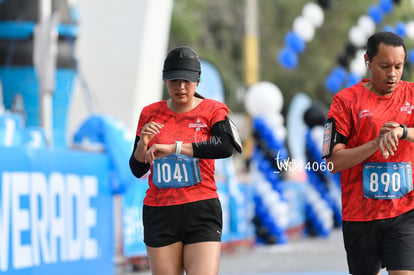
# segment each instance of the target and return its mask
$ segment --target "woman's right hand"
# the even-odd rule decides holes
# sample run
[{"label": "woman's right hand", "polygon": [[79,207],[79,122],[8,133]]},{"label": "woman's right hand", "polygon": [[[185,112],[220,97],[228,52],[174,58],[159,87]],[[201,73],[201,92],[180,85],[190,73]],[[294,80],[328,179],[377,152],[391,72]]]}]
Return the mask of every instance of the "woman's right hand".
[{"label": "woman's right hand", "polygon": [[152,138],[157,134],[159,134],[161,129],[164,125],[153,121],[146,124],[145,124],[140,133],[140,142],[144,143],[143,144],[143,145],[148,146],[149,143]]}]

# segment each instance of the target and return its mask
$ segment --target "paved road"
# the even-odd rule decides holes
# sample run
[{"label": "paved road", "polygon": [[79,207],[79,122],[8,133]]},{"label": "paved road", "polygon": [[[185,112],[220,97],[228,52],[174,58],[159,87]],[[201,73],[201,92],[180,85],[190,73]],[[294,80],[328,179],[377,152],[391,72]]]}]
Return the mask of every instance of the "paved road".
[{"label": "paved road", "polygon": [[341,232],[338,230],[332,233],[328,238],[302,238],[298,240],[291,241],[284,245],[266,246],[255,247],[250,250],[241,251],[235,254],[223,254],[220,269],[220,274],[242,274],[244,275],[251,274],[320,274],[345,275],[347,270],[345,254],[343,249]]},{"label": "paved road", "polygon": [[[312,238],[306,237],[291,241],[284,245],[264,246],[258,246],[248,249],[241,249],[231,252],[224,252],[221,259],[220,268],[220,275],[347,275],[346,257],[343,247],[341,230],[336,230],[326,238]],[[130,272],[125,271],[118,274],[121,275],[150,275],[150,271]]]}]

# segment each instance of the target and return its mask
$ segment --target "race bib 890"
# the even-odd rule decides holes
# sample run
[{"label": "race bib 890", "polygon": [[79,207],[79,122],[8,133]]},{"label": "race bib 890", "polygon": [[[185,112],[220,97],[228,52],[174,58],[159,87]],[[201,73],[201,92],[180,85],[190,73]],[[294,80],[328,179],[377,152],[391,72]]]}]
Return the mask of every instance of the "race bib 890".
[{"label": "race bib 890", "polygon": [[372,162],[370,163],[365,163],[363,169],[363,190],[365,198],[384,199],[393,199],[402,197],[413,190],[412,170],[410,162],[392,162],[376,163]]},{"label": "race bib 890", "polygon": [[202,181],[199,165],[199,161],[198,159],[179,154],[173,154],[166,157],[156,159],[154,162],[153,171],[153,183],[159,188],[178,188],[191,186],[196,184]]}]

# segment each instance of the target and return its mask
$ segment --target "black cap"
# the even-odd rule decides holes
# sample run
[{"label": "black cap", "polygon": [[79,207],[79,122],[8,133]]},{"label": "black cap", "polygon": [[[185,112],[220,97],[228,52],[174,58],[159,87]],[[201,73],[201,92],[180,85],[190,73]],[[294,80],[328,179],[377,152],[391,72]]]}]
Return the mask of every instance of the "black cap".
[{"label": "black cap", "polygon": [[163,71],[163,79],[168,80],[181,79],[193,82],[197,82],[200,78],[201,71],[200,60],[198,55],[191,47],[185,46],[180,46],[170,50],[164,62]]}]

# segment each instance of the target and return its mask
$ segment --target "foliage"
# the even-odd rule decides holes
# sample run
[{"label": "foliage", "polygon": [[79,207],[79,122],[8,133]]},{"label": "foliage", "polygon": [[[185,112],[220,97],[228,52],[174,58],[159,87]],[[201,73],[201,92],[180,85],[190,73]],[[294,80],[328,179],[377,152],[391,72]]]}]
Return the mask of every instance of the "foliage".
[{"label": "foliage", "polygon": [[203,0],[176,0],[174,5],[172,22],[170,40],[170,48],[179,45],[189,45],[198,51],[201,58],[208,61],[216,66],[221,73],[224,83],[228,105],[233,106],[238,104],[234,100],[234,92],[241,83],[240,77],[242,68],[242,42],[244,29],[243,26],[243,4],[241,0],[230,0],[226,1],[218,0],[211,0],[207,1]]},{"label": "foliage", "polygon": [[[333,95],[326,90],[324,83],[325,79],[337,63],[337,56],[344,51],[345,45],[348,41],[348,30],[356,24],[359,17],[367,13],[370,6],[379,3],[374,0],[363,0],[359,1],[341,0],[331,1],[330,8],[324,10],[325,18],[324,23],[321,27],[316,29],[314,39],[306,44],[306,49],[299,57],[299,64],[297,68],[292,70],[285,69],[278,63],[277,58],[278,51],[284,46],[284,37],[287,32],[292,30],[292,24],[294,19],[301,14],[302,8],[310,0],[258,0],[259,76],[259,81],[269,81],[278,86],[285,96],[285,110],[296,92],[306,92],[314,99],[329,104]],[[244,0],[175,0],[174,5],[169,47],[186,44],[191,46],[199,52],[201,58],[209,61],[217,67],[222,75],[224,84],[227,104],[235,111],[244,111],[243,96],[247,88],[243,80],[244,22]],[[377,27],[378,31],[386,24],[393,26],[399,21],[406,22],[411,21],[414,10],[414,4],[408,0],[401,0],[400,4],[396,4],[392,13],[384,16],[383,24]],[[407,41],[408,48],[412,48],[412,41]]]}]

